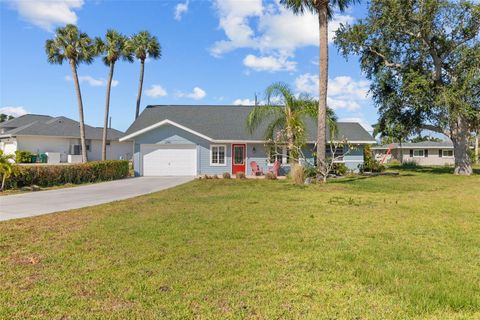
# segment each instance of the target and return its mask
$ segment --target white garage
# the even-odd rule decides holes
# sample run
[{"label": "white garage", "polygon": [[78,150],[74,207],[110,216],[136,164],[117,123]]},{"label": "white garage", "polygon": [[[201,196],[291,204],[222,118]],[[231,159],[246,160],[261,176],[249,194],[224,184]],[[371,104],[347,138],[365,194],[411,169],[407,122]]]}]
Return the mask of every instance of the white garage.
[{"label": "white garage", "polygon": [[143,167],[143,176],[195,176],[197,173],[197,150],[196,145],[185,144],[173,145],[168,144],[166,145],[142,144],[140,148]]}]

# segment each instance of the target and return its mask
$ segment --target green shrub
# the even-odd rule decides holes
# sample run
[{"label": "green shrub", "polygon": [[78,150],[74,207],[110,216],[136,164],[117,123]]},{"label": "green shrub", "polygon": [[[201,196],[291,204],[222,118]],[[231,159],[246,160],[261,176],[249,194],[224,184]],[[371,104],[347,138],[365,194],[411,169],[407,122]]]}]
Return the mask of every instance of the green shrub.
[{"label": "green shrub", "polygon": [[406,160],[399,166],[404,169],[418,169],[419,167],[418,163],[414,160]]},{"label": "green shrub", "polygon": [[316,167],[312,165],[309,165],[304,167],[304,176],[308,178],[316,178],[317,174],[317,172]]},{"label": "green shrub", "polygon": [[333,167],[333,172],[337,175],[344,176],[348,171],[348,167],[343,163],[335,163]]},{"label": "green shrub", "polygon": [[372,149],[370,144],[365,144],[363,150],[364,159],[364,163],[366,163],[371,164],[373,160],[374,161],[375,161],[373,155]]},{"label": "green shrub", "polygon": [[230,173],[228,172],[224,172],[222,175],[224,179],[230,179],[231,177]]},{"label": "green shrub", "polygon": [[267,172],[265,175],[265,179],[268,180],[276,180],[277,178],[278,177],[274,174],[276,173],[271,172]]},{"label": "green shrub", "polygon": [[29,151],[25,150],[19,150],[15,151],[15,159],[16,163],[31,163],[33,154]]},{"label": "green shrub", "polygon": [[236,178],[239,179],[245,179],[246,177],[245,173],[241,172],[237,172],[239,173],[236,173]]},{"label": "green shrub", "polygon": [[398,160],[394,159],[388,162],[389,166],[397,166],[401,165],[401,162]]},{"label": "green shrub", "polygon": [[366,161],[358,166],[359,170],[361,173],[366,172],[382,172],[385,170],[385,166],[378,161],[377,161],[373,159],[369,159],[369,161]]},{"label": "green shrub", "polygon": [[7,184],[7,188],[20,188],[26,186],[37,185],[41,187],[46,187],[71,183],[72,184],[90,183],[95,182],[115,180],[124,178],[129,175],[129,165],[127,160],[108,160],[106,161],[96,161],[79,164],[57,165],[14,165],[12,173]]}]

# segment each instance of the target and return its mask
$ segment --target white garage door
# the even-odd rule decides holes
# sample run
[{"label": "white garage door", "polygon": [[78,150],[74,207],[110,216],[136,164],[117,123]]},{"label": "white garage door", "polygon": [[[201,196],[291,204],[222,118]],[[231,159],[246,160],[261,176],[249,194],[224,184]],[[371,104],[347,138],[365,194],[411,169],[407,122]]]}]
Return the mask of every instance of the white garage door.
[{"label": "white garage door", "polygon": [[141,152],[143,160],[143,176],[192,176],[196,175],[197,161],[197,150],[195,145],[141,145]]}]

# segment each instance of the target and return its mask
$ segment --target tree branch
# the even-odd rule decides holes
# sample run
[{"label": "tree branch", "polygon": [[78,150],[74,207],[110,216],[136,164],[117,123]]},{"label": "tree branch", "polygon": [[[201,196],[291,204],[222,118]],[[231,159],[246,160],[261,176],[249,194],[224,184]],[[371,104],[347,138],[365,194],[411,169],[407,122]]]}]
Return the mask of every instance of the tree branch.
[{"label": "tree branch", "polygon": [[408,30],[402,30],[403,33],[411,36],[417,39],[422,41],[429,53],[432,58],[434,64],[435,70],[435,76],[434,80],[436,81],[440,81],[441,80],[442,70],[442,66],[443,64],[439,54],[438,55],[437,51],[434,46],[431,39],[429,39],[420,32],[416,33],[414,33]]},{"label": "tree branch", "polygon": [[419,129],[428,130],[439,133],[443,134],[448,136],[448,133],[444,131],[441,127],[429,124],[421,124],[419,127]]},{"label": "tree branch", "polygon": [[369,51],[379,57],[383,60],[386,67],[390,67],[398,69],[402,69],[403,67],[403,65],[398,63],[394,63],[387,60],[385,56],[374,49],[370,46],[368,47],[368,51]]}]

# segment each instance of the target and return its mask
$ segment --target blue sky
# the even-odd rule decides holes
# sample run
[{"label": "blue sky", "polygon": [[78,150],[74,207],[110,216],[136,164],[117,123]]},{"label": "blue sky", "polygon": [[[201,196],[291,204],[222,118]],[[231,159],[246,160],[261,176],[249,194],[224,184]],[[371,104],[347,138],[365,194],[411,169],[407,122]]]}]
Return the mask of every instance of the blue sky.
[{"label": "blue sky", "polygon": [[[70,0],[0,1],[0,111],[20,114],[24,112],[66,116],[78,120],[76,99],[69,65],[49,65],[44,50],[45,40],[52,38],[55,27],[73,23],[91,36],[102,36],[109,27],[128,35],[146,29],[159,38],[162,48],[162,59],[146,62],[142,109],[148,104],[252,104],[255,92],[262,98],[264,89],[273,82],[280,81],[288,83],[295,92],[306,92],[317,96],[318,62],[317,17],[310,15],[298,17],[285,10],[275,1],[258,0],[168,1],[95,1]],[[362,75],[356,57],[347,61],[338,54],[333,42],[330,46],[329,89],[329,105],[333,107],[341,120],[359,121],[366,126],[376,122],[377,113],[367,93],[369,84]],[[118,62],[114,77],[116,82],[111,94],[111,112],[113,128],[126,130],[133,120],[139,73],[139,63]],[[80,65],[78,72],[81,80],[86,122],[91,125],[102,126],[104,111],[107,69],[98,58],[92,65]],[[330,25],[331,32],[342,22],[353,22],[365,14],[365,7],[357,4],[347,12],[337,15]]]}]

